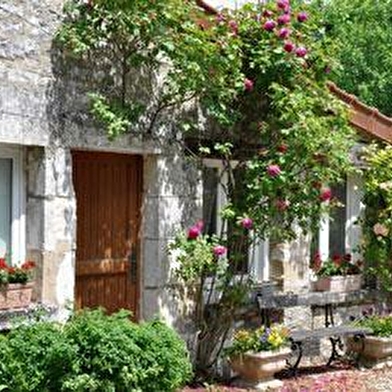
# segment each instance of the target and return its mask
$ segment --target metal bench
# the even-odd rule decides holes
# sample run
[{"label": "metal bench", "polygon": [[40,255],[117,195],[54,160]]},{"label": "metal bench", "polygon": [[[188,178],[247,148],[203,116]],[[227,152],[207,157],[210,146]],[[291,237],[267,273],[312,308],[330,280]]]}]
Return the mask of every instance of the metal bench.
[{"label": "metal bench", "polygon": [[312,330],[293,330],[290,335],[291,348],[293,353],[297,352],[297,357],[293,364],[288,361],[289,369],[295,372],[297,370],[303,355],[303,343],[305,340],[316,339],[329,338],[331,345],[331,354],[326,365],[330,366],[333,361],[341,358],[338,349],[343,350],[343,345],[342,338],[349,336],[353,336],[355,340],[361,341],[362,349],[364,348],[364,339],[366,335],[372,332],[372,331],[366,328],[354,327],[350,325],[341,325],[339,326],[330,326],[323,328]]}]

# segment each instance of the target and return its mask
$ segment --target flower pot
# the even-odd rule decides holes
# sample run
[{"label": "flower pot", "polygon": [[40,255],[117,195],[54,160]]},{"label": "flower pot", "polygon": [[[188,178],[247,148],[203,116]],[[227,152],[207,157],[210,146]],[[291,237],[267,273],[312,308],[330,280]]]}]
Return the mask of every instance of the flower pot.
[{"label": "flower pot", "polygon": [[347,351],[352,352],[358,353],[362,357],[370,360],[375,361],[386,358],[392,356],[392,338],[386,337],[366,336],[363,342],[352,337],[347,338]]},{"label": "flower pot", "polygon": [[359,274],[355,275],[338,276],[324,277],[320,278],[313,283],[313,291],[345,292],[360,290],[362,283],[362,275]]},{"label": "flower pot", "polygon": [[280,349],[272,351],[265,351],[256,353],[252,352],[249,352],[232,357],[229,360],[231,366],[234,372],[235,372],[246,382],[250,384],[255,384],[271,380],[274,374],[282,370],[286,365],[286,360],[291,352],[290,348],[285,347]]},{"label": "flower pot", "polygon": [[29,282],[25,284],[9,284],[5,286],[0,289],[0,308],[1,310],[21,308],[26,307],[30,304],[31,300],[32,292],[34,284],[33,282]]}]

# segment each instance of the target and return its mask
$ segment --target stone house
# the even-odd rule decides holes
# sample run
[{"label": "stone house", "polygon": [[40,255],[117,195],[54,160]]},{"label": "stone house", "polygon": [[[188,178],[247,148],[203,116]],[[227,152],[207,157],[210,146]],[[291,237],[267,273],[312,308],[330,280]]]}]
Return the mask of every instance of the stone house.
[{"label": "stone house", "polygon": [[[56,57],[52,45],[54,35],[61,21],[63,0],[6,0],[0,6],[0,256],[7,254],[16,265],[27,258],[35,260],[38,266],[35,296],[37,300],[54,304],[64,309],[70,301],[78,307],[103,306],[110,310],[125,308],[132,310],[138,319],[146,319],[159,314],[175,326],[181,305],[176,299],[169,278],[169,267],[166,246],[176,229],[201,217],[210,194],[214,195],[214,209],[223,203],[222,194],[212,176],[203,178],[197,168],[182,159],[175,146],[129,136],[110,141],[88,114],[88,104],[83,83],[90,73],[89,69],[64,70]],[[347,201],[346,210],[339,218],[339,228],[323,227],[318,246],[326,255],[330,250],[329,233],[339,233],[339,246],[345,249],[353,247],[359,235],[351,223],[360,212],[360,178],[347,180],[347,188],[339,191]],[[332,85],[332,90],[353,109],[352,124],[369,137],[375,137],[392,142],[392,121]],[[287,266],[295,265],[287,282],[306,281],[308,244],[297,242],[274,258],[287,259]],[[268,280],[271,269],[269,244],[265,241],[253,251],[249,269],[259,281]],[[209,161],[210,175],[219,171],[219,162]]]}]

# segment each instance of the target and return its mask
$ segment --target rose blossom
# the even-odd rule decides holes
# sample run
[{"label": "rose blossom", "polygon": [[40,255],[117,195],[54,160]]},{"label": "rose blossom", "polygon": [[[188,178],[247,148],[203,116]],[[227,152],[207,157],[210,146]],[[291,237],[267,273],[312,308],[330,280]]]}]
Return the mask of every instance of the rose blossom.
[{"label": "rose blossom", "polygon": [[188,236],[187,238],[192,240],[197,238],[201,233],[203,229],[204,224],[203,221],[198,221],[197,223],[190,228],[189,228],[188,232]]},{"label": "rose blossom", "polygon": [[289,53],[293,51],[295,47],[295,45],[290,41],[286,41],[284,45],[284,50]]},{"label": "rose blossom", "polygon": [[234,20],[230,20],[228,23],[229,27],[231,30],[233,34],[237,35],[238,33],[238,25],[236,21]]},{"label": "rose blossom", "polygon": [[247,78],[245,78],[244,81],[244,86],[245,90],[249,92],[253,90],[254,84],[255,83],[251,80]]},{"label": "rose blossom", "polygon": [[277,165],[269,165],[267,168],[267,173],[272,177],[276,177],[280,175],[281,174],[281,170],[279,166]]},{"label": "rose blossom", "polygon": [[263,26],[264,30],[268,31],[272,31],[275,27],[276,26],[276,22],[272,20],[267,20],[264,24]]},{"label": "rose blossom", "polygon": [[268,18],[272,16],[273,14],[273,12],[269,10],[264,10],[262,14],[263,17],[268,17]]},{"label": "rose blossom", "polygon": [[221,245],[216,245],[215,247],[214,245],[213,251],[214,255],[219,257],[220,256],[224,255],[227,251],[226,247]]},{"label": "rose blossom", "polygon": [[304,47],[298,47],[295,52],[298,57],[305,57],[307,53],[307,49]]},{"label": "rose blossom", "polygon": [[320,200],[322,201],[326,201],[330,200],[332,196],[332,192],[330,188],[322,188],[320,192]]},{"label": "rose blossom", "polygon": [[283,39],[287,38],[290,34],[290,30],[287,28],[283,28],[279,30],[278,35],[279,38]]},{"label": "rose blossom", "polygon": [[385,225],[380,223],[376,223],[373,227],[373,231],[377,236],[381,236],[385,237],[389,234],[389,230]]},{"label": "rose blossom", "polygon": [[278,24],[283,25],[288,24],[290,21],[290,14],[286,13],[288,14],[284,14],[278,17],[278,21],[277,19]]},{"label": "rose blossom", "polygon": [[279,9],[286,9],[289,5],[289,0],[278,0],[276,4]]},{"label": "rose blossom", "polygon": [[299,22],[305,22],[308,18],[308,16],[306,12],[300,12],[297,16],[298,23]]},{"label": "rose blossom", "polygon": [[275,204],[278,210],[280,211],[284,211],[289,207],[290,203],[288,200],[278,199]]},{"label": "rose blossom", "polygon": [[288,146],[287,145],[282,143],[283,144],[281,144],[277,147],[277,151],[281,153],[283,153],[287,152],[288,148]]},{"label": "rose blossom", "polygon": [[247,217],[246,217],[241,220],[241,226],[245,229],[250,230],[253,226],[253,220],[251,218]]}]

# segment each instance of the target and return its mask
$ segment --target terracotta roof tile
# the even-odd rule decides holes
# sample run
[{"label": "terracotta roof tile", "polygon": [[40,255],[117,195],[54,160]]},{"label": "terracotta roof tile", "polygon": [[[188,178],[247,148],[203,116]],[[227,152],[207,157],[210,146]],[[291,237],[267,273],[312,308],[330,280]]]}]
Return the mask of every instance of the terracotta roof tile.
[{"label": "terracotta roof tile", "polygon": [[328,86],[331,92],[344,102],[345,102],[350,106],[351,112],[350,121],[352,125],[362,131],[373,139],[374,137],[392,144],[392,118],[386,116],[382,114],[375,108],[373,108],[363,103],[354,95],[352,95],[339,88],[333,83],[329,81]]}]

